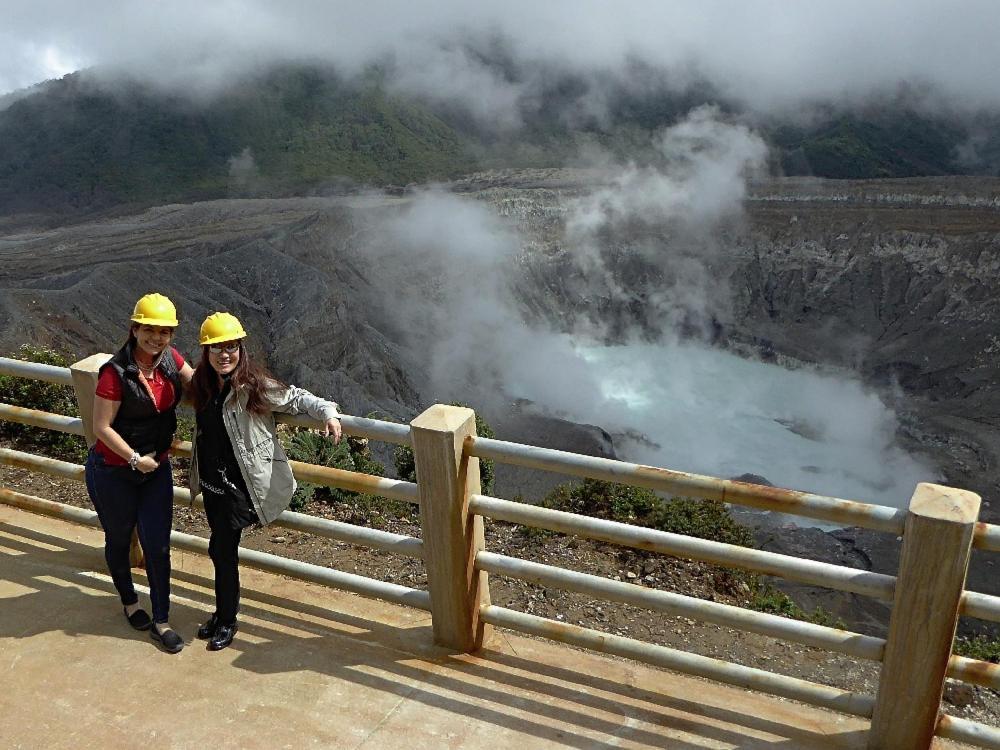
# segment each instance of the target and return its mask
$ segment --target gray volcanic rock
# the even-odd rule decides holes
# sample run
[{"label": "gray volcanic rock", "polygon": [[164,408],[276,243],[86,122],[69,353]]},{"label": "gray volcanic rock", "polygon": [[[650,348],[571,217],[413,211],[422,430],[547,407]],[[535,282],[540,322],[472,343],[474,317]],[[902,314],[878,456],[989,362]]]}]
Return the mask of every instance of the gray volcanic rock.
[{"label": "gray volcanic rock", "polygon": [[[497,415],[489,420],[498,439],[597,457],[617,459],[612,437],[600,427],[579,424],[556,418],[529,412],[515,405],[511,410]],[[506,464],[496,464],[494,495],[511,499],[518,494],[527,502],[537,503],[550,491],[560,484],[577,481],[573,476],[542,471]]]},{"label": "gray volcanic rock", "polygon": [[351,267],[336,263],[336,246],[330,247],[329,238],[348,231],[348,210],[327,199],[292,199],[288,200],[224,201],[152,209],[138,216],[101,221],[7,238],[0,248],[0,350],[12,351],[23,342],[48,344],[81,356],[98,351],[114,351],[125,337],[128,317],[137,296],[154,289],[166,294],[177,304],[181,321],[175,343],[194,363],[198,360],[197,327],[204,316],[220,308],[238,315],[250,334],[250,344],[264,355],[276,375],[335,399],[351,414],[378,410],[397,417],[410,417],[418,407],[418,396],[398,363],[404,358],[397,346],[369,324],[365,311],[353,305],[354,289],[365,282]]}]

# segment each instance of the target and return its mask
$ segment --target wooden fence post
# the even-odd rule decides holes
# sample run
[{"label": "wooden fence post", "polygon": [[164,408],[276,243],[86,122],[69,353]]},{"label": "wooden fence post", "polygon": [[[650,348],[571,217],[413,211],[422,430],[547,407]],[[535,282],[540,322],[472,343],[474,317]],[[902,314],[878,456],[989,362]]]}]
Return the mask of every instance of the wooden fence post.
[{"label": "wooden fence post", "polygon": [[958,619],[958,611],[966,577],[974,531],[980,508],[980,497],[972,492],[921,482],[912,496],[906,521],[888,636],[868,743],[869,750],[927,750],[931,745],[937,723],[947,668]]},{"label": "wooden fence post", "polygon": [[[108,354],[94,354],[71,365],[70,369],[76,398],[84,429],[87,446],[92,447],[96,441],[93,429],[93,412],[96,388],[100,367],[110,359],[112,355]],[[133,531],[130,549],[130,563],[133,567],[140,568],[144,565],[143,555],[136,531]]]},{"label": "wooden fence post", "polygon": [[489,603],[487,573],[474,571],[475,554],[484,547],[483,519],[468,512],[468,496],[480,492],[479,460],[464,454],[463,445],[466,437],[475,435],[475,414],[471,409],[437,404],[429,408],[410,423],[419,492],[422,534],[431,603],[434,639],[436,643],[463,652],[479,649],[487,635],[487,626],[479,618],[480,605]]}]

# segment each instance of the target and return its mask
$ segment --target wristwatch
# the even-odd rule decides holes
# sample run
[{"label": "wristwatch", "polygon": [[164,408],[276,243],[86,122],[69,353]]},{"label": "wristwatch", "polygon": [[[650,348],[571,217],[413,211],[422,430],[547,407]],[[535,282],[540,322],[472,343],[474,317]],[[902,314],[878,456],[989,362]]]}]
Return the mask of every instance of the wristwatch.
[{"label": "wristwatch", "polygon": [[136,451],[133,451],[132,455],[128,460],[128,464],[133,471],[137,470],[137,464],[140,458],[140,454]]}]

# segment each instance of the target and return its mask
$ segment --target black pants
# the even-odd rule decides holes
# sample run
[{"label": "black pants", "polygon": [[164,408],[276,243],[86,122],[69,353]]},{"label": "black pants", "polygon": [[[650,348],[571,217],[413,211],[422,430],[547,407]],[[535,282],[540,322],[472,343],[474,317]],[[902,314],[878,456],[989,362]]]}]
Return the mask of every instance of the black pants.
[{"label": "black pants", "polygon": [[144,556],[150,591],[153,621],[164,624],[168,619],[171,568],[170,539],[173,506],[171,466],[169,460],[162,461],[158,468],[149,474],[141,474],[126,466],[107,466],[101,455],[92,449],[86,463],[85,476],[87,488],[105,533],[105,557],[111,577],[124,605],[131,605],[138,601],[132,578],[129,554],[132,531],[137,529]]},{"label": "black pants", "polygon": [[231,524],[209,513],[208,517],[211,530],[209,546],[209,554],[214,564],[215,576],[216,614],[219,621],[224,624],[235,622],[239,608],[240,586],[238,563],[238,549],[243,529],[233,529]]}]

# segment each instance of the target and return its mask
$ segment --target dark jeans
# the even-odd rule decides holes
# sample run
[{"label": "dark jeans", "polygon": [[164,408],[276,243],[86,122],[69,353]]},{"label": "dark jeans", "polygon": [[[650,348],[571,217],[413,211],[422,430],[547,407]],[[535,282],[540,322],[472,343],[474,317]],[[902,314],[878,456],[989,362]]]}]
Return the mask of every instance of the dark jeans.
[{"label": "dark jeans", "polygon": [[111,577],[124,605],[134,604],[139,600],[132,581],[129,553],[132,530],[137,528],[145,560],[145,566],[149,583],[153,620],[160,624],[168,621],[171,566],[170,557],[170,539],[173,506],[171,469],[169,460],[165,459],[155,471],[143,475],[127,466],[118,467],[105,465],[104,458],[91,449],[86,463],[85,476],[88,491],[105,533],[105,557]]},{"label": "dark jeans", "polygon": [[233,529],[230,523],[219,520],[208,514],[211,530],[209,546],[209,554],[214,564],[215,576],[216,614],[219,622],[226,624],[235,623],[239,607],[240,585],[238,562],[238,549],[243,529]]}]

